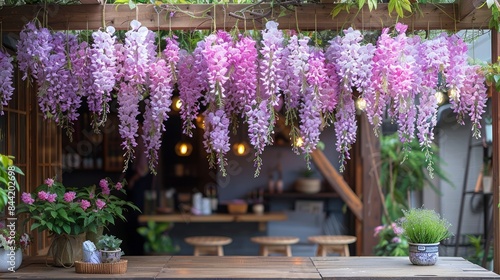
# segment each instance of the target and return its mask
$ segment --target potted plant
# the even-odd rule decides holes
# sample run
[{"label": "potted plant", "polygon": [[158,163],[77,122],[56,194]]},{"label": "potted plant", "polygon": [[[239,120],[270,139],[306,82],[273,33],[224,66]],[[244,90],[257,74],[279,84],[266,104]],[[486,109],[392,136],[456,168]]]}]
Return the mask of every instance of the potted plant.
[{"label": "potted plant", "polygon": [[[18,234],[15,230],[11,230],[7,228],[2,228],[0,231],[0,272],[13,272],[18,269],[22,262],[23,256],[22,251],[27,248],[31,244],[31,240],[30,236],[26,233],[22,234]],[[4,225],[0,225],[0,227]]]},{"label": "potted plant", "polygon": [[403,235],[408,239],[409,245],[409,257],[411,262],[416,265],[434,265],[438,259],[439,253],[439,245],[441,241],[451,236],[449,229],[451,225],[447,220],[443,218],[433,210],[422,208],[412,208],[408,210],[403,210],[404,216],[399,222],[401,227],[403,230]]},{"label": "potted plant", "polygon": [[113,235],[102,235],[97,242],[96,247],[99,251],[101,255],[101,263],[114,263],[119,262],[123,253],[120,247],[122,242],[122,240]]},{"label": "potted plant", "polygon": [[295,190],[302,193],[310,193],[308,194],[318,193],[321,189],[321,179],[317,177],[316,176],[315,178],[316,170],[308,168],[301,170],[300,173],[299,177],[295,180],[294,187]]},{"label": "potted plant", "polygon": [[86,237],[86,232],[96,232],[110,223],[114,224],[115,218],[125,219],[123,212],[129,207],[137,211],[136,206],[111,194],[112,189],[125,193],[121,183],[112,184],[109,179],[103,179],[99,184],[99,190],[94,186],[82,188],[75,188],[67,187],[52,178],[47,178],[44,183],[36,188],[33,194],[24,192],[21,196],[22,203],[17,208],[19,214],[26,213],[32,221],[31,230],[43,231],[47,229],[53,238],[48,254],[53,257],[55,266],[72,267],[75,261],[82,258],[82,244]]},{"label": "potted plant", "polygon": [[168,234],[168,230],[171,228],[172,224],[167,222],[160,222],[148,221],[146,226],[139,227],[137,230],[139,234],[145,238],[144,251],[148,254],[173,254],[179,251],[179,247],[174,245],[171,238]]},{"label": "potted plant", "polygon": [[[1,154],[0,155],[0,209],[2,209],[9,204],[8,197],[9,191],[19,190],[19,186],[15,176],[17,174],[24,175],[22,171],[18,167],[13,164],[13,157]],[[13,199],[11,203],[14,203]]]}]

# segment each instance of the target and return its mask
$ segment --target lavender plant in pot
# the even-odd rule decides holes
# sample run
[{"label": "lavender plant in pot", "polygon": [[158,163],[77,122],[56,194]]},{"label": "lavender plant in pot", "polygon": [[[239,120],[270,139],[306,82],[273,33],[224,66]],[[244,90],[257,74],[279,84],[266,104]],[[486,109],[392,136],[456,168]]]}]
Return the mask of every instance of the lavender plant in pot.
[{"label": "lavender plant in pot", "polygon": [[401,227],[403,230],[403,235],[409,240],[409,257],[411,262],[416,265],[433,265],[437,262],[439,254],[439,245],[441,241],[451,236],[449,229],[451,225],[447,220],[443,218],[433,210],[422,208],[412,208],[408,210],[403,210],[404,216],[399,222]]}]

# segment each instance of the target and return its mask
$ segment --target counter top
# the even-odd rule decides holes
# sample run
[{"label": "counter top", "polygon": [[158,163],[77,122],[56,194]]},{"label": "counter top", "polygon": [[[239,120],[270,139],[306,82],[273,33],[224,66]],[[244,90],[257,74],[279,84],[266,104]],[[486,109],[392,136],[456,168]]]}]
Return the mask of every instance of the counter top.
[{"label": "counter top", "polygon": [[412,265],[407,257],[270,257],[248,256],[227,256],[223,257],[205,256],[198,257],[190,256],[126,256],[122,257],[128,260],[128,271],[124,274],[77,274],[74,268],[57,268],[45,265],[45,258],[35,257],[27,257],[21,266],[15,273],[4,273],[0,275],[0,279],[136,279],[298,279],[323,279],[327,280],[334,279],[358,280],[365,279],[500,279],[499,275],[458,257],[440,257],[435,266],[418,266]]},{"label": "counter top", "polygon": [[250,213],[246,214],[235,214],[219,213],[208,215],[194,215],[187,213],[168,214],[146,215],[139,215],[139,222],[155,221],[158,222],[187,222],[185,223],[194,222],[257,222],[280,221],[286,220],[287,218],[286,214],[281,212],[267,212],[269,213],[257,214]]}]

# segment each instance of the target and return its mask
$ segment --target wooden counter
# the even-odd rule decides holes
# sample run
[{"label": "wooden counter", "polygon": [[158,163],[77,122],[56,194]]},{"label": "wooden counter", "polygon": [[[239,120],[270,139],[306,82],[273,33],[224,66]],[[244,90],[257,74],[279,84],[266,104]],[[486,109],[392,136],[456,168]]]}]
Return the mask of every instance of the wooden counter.
[{"label": "wooden counter", "polygon": [[286,213],[276,212],[269,212],[271,213],[255,214],[217,214],[205,215],[179,214],[181,213],[173,214],[142,215],[139,216],[139,222],[155,221],[158,222],[224,222],[259,222],[278,221],[282,221],[287,219]]},{"label": "wooden counter", "polygon": [[5,273],[0,275],[0,279],[132,279],[255,279],[344,279],[348,280],[377,279],[500,279],[500,276],[479,266],[457,257],[440,257],[436,265],[432,266],[415,266],[410,263],[408,257],[279,257],[233,256],[219,257],[205,256],[201,257],[185,256],[130,256],[123,258],[128,260],[128,271],[124,274],[77,274],[74,268],[58,268],[47,266],[43,258],[27,258],[15,273]]},{"label": "wooden counter", "polygon": [[257,214],[217,214],[205,215],[179,214],[181,213],[173,214],[142,215],[139,216],[139,222],[155,221],[156,222],[181,222],[188,223],[195,222],[199,223],[203,222],[207,223],[216,222],[258,222],[260,231],[265,230],[266,223],[270,221],[282,221],[287,220],[287,214],[280,212],[267,212],[269,213]]}]

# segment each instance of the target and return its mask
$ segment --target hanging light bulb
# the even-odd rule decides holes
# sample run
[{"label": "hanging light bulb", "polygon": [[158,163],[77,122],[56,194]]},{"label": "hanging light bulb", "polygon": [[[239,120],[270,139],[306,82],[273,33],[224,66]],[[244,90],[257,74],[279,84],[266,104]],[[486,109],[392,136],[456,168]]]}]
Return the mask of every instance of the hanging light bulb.
[{"label": "hanging light bulb", "polygon": [[442,105],[447,101],[448,97],[444,92],[440,91],[436,91],[435,96],[437,103],[438,106],[440,106]]},{"label": "hanging light bulb", "polygon": [[192,153],[193,147],[190,143],[182,140],[178,142],[175,147],[175,151],[178,156],[182,156],[184,157],[188,156]]},{"label": "hanging light bulb", "polygon": [[365,99],[361,97],[360,97],[356,100],[355,104],[356,108],[360,111],[364,111],[366,108],[367,104]]},{"label": "hanging light bulb", "polygon": [[203,114],[198,114],[196,118],[196,125],[198,128],[205,129],[205,119]]},{"label": "hanging light bulb", "polygon": [[301,146],[305,143],[304,142],[302,137],[297,137],[299,138],[296,138],[294,145],[296,147],[303,147]]},{"label": "hanging light bulb", "polygon": [[245,141],[241,141],[234,144],[232,148],[235,155],[240,156],[244,156],[248,154],[250,150],[250,148],[249,144]]},{"label": "hanging light bulb", "polygon": [[182,106],[182,101],[179,96],[174,96],[172,99],[172,110],[176,111],[176,112],[180,111],[180,109]]}]

